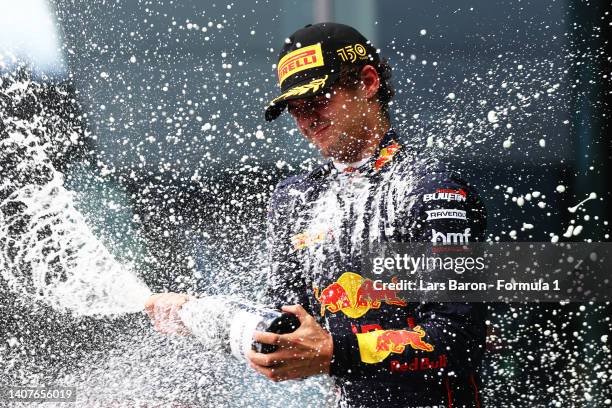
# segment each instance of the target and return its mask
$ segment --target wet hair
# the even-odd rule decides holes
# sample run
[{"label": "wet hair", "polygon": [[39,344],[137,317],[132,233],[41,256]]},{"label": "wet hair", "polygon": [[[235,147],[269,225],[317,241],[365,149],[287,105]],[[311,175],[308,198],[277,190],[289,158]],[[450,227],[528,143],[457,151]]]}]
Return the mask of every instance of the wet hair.
[{"label": "wet hair", "polygon": [[[392,69],[388,62],[388,60],[383,58],[378,64],[371,64],[376,70],[380,79],[380,85],[377,94],[377,98],[383,114],[389,120],[389,103],[395,94],[395,91],[391,82],[392,73]],[[355,89],[359,86],[361,79],[361,71],[365,65],[356,66],[354,65],[342,65],[340,71],[340,77],[338,84],[349,89]]]}]

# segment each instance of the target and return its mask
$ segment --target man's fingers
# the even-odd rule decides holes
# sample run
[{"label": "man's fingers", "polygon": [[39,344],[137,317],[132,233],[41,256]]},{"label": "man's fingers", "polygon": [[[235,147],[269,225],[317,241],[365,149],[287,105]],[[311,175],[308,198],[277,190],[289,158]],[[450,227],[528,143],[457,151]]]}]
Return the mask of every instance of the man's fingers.
[{"label": "man's fingers", "polygon": [[157,302],[154,309],[155,315],[156,320],[160,321],[162,324],[166,324],[169,314],[170,311],[166,304],[163,300],[159,300],[161,301]]},{"label": "man's fingers", "polygon": [[303,350],[293,346],[280,346],[277,350],[271,353],[258,353],[253,350],[249,352],[253,354],[247,354],[247,358],[250,358],[250,356],[255,356],[262,365],[270,366],[275,365],[281,365],[285,363],[289,363],[293,364],[297,360],[304,360]]},{"label": "man's fingers", "polygon": [[278,353],[269,353],[271,354],[258,353],[252,350],[247,353],[247,358],[250,362],[259,366],[266,367],[273,367],[278,365],[282,362],[277,356]]},{"label": "man's fingers", "polygon": [[144,306],[145,310],[152,309],[153,306],[158,295],[157,294],[153,294],[146,300]]},{"label": "man's fingers", "polygon": [[299,341],[302,338],[296,337],[296,333],[290,333],[282,335],[266,332],[262,332],[256,331],[253,335],[253,340],[261,343],[273,345],[277,345],[282,348],[289,349],[287,350],[295,349],[299,345]]},{"label": "man's fingers", "polygon": [[253,369],[266,377],[271,380],[275,382],[279,382],[288,379],[280,372],[278,368],[270,368],[266,367],[258,366],[252,363],[250,365]]},{"label": "man's fingers", "polygon": [[160,293],[151,295],[144,303],[144,310],[152,310],[157,307],[161,305],[167,305],[165,306],[174,305],[181,306],[188,301],[195,298],[192,296],[186,294],[171,293]]},{"label": "man's fingers", "polygon": [[257,331],[256,330],[253,334],[253,340],[260,343],[274,345],[279,345],[281,336],[277,334],[273,333]]},{"label": "man's fingers", "polygon": [[249,364],[253,369],[271,380],[276,382],[294,379],[303,378],[299,373],[299,367],[295,366],[290,367],[284,366],[274,366],[270,367],[259,365],[250,360]]},{"label": "man's fingers", "polygon": [[195,297],[184,294],[170,293],[159,293],[151,296],[145,301],[144,310],[152,321],[155,330],[161,333],[168,334],[188,335],[192,333],[183,323],[178,313],[184,304]]},{"label": "man's fingers", "polygon": [[271,380],[276,382],[281,380],[276,369],[258,365],[252,362],[248,363],[253,369]]},{"label": "man's fingers", "polygon": [[179,310],[180,312],[181,306],[175,304],[171,306],[169,314],[169,317],[174,323],[182,325],[182,318],[181,320],[179,313],[178,315]]},{"label": "man's fingers", "polygon": [[150,315],[153,311],[156,303],[161,295],[162,294],[154,294],[149,297],[145,302],[144,306],[144,310]]},{"label": "man's fingers", "polygon": [[272,353],[259,353],[252,350],[249,351],[246,356],[248,360],[262,366],[271,367],[283,366],[286,363],[290,363],[294,365],[296,360],[302,360],[304,359],[299,357],[300,354],[290,349],[284,349],[282,348]]},{"label": "man's fingers", "polygon": [[286,305],[282,307],[282,311],[294,314],[299,320],[301,324],[305,323],[308,319],[313,317],[300,305]]}]

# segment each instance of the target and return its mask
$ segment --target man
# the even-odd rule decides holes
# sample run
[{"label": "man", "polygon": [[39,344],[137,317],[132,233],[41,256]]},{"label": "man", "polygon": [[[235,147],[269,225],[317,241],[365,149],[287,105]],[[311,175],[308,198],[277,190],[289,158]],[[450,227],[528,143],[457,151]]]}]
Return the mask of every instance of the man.
[{"label": "man", "polygon": [[[394,291],[379,292],[371,290],[370,281],[361,276],[361,247],[373,243],[398,242],[429,242],[462,243],[484,239],[485,219],[484,207],[473,190],[457,177],[411,149],[390,126],[388,107],[393,91],[390,83],[391,69],[369,42],[352,27],[333,23],[322,23],[301,28],[286,40],[277,65],[279,83],[282,93],[265,109],[266,120],[274,120],[286,108],[301,132],[328,160],[308,173],[288,178],[278,185],[270,201],[268,216],[268,236],[271,259],[268,296],[272,305],[297,316],[302,324],[295,332],[283,335],[255,332],[255,341],[279,346],[272,354],[251,353],[247,356],[253,369],[276,382],[327,373],[333,377],[340,393],[340,406],[454,406],[479,406],[477,371],[484,351],[484,311],[482,305],[450,303],[423,303],[416,299],[401,299]],[[184,295],[167,294],[151,297],[147,306],[159,330],[164,331],[163,322],[188,299]],[[444,211],[431,216],[433,210],[455,210],[453,218],[444,217]],[[156,319],[154,310],[160,311],[161,317]]]}]

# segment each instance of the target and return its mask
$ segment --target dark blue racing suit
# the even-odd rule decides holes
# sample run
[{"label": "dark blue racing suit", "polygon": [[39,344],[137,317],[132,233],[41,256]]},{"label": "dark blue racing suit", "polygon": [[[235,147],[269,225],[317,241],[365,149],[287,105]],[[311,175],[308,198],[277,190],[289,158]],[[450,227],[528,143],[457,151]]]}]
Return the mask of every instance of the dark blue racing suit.
[{"label": "dark blue racing suit", "polygon": [[289,178],[279,183],[270,201],[268,216],[268,238],[272,264],[268,292],[271,303],[278,308],[286,304],[302,304],[332,335],[334,347],[330,371],[338,390],[340,406],[361,407],[479,407],[478,370],[483,357],[485,341],[485,308],[484,304],[424,302],[414,299],[401,299],[390,292],[374,301],[361,295],[367,282],[361,275],[361,261],[358,248],[366,242],[424,242],[465,243],[484,239],[486,216],[484,206],[474,190],[452,172],[446,170],[433,160],[425,159],[405,145],[398,134],[390,130],[384,137],[375,155],[356,169],[350,168],[340,171],[329,161],[310,172]]}]

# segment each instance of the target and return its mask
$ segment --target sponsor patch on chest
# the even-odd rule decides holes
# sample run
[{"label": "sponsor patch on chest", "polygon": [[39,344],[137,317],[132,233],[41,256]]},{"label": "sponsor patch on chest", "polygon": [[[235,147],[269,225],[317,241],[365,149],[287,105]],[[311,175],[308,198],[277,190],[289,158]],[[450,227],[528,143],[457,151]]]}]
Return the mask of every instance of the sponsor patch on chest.
[{"label": "sponsor patch on chest", "polygon": [[331,229],[322,227],[317,228],[313,228],[300,233],[293,236],[290,239],[294,250],[299,250],[311,247],[329,241],[333,239],[333,234]]}]

